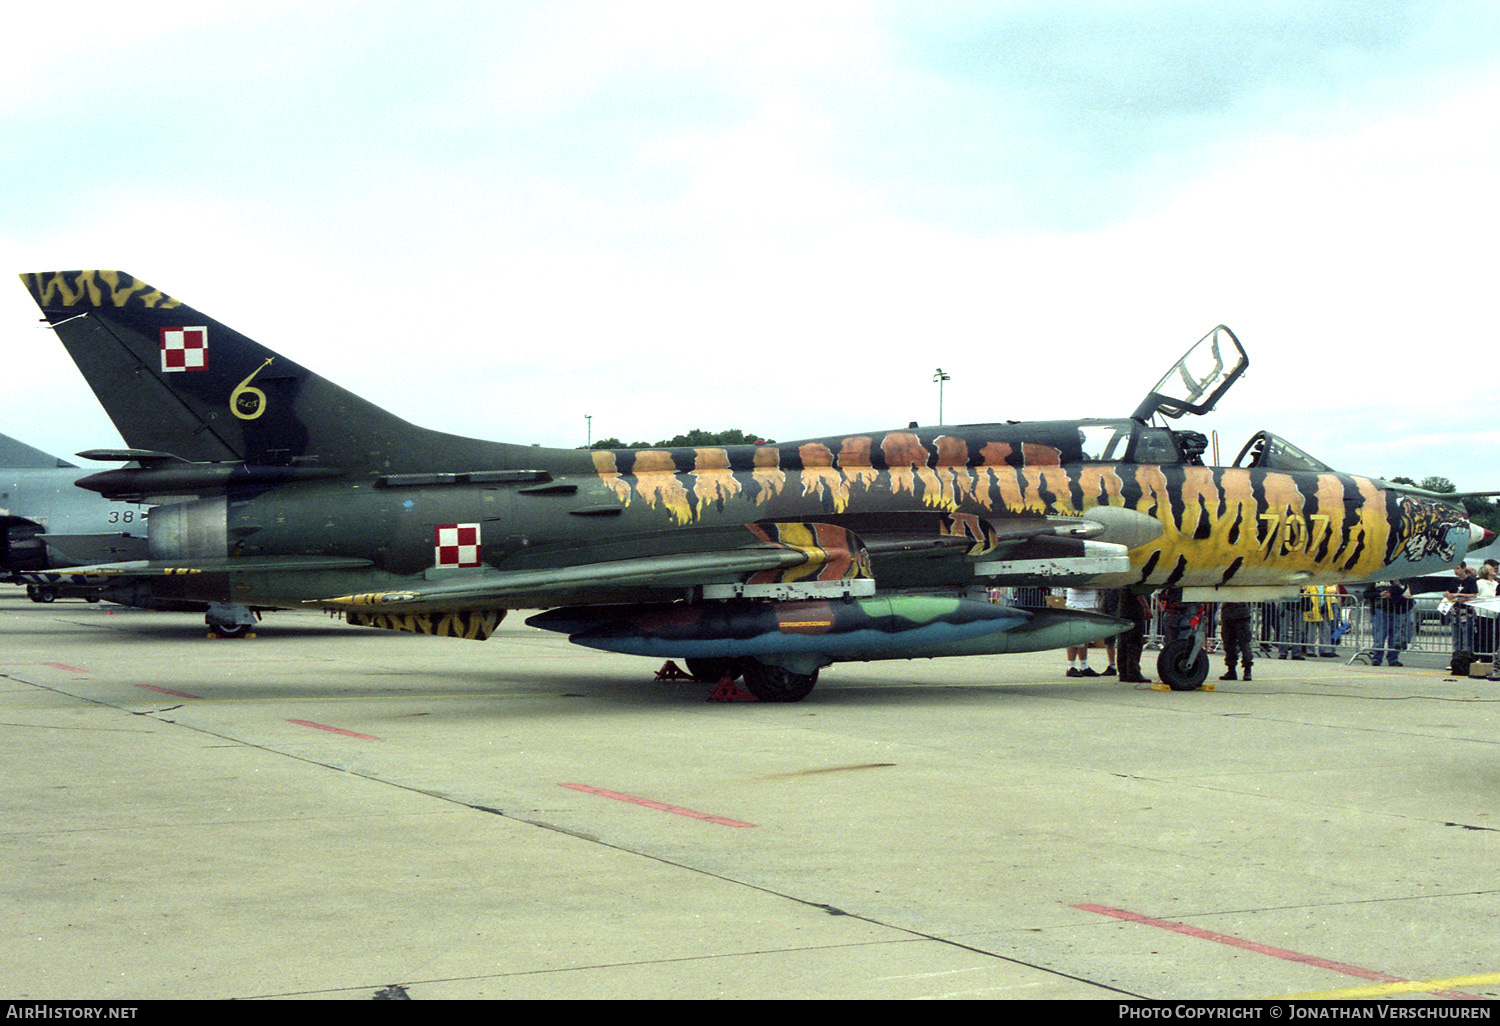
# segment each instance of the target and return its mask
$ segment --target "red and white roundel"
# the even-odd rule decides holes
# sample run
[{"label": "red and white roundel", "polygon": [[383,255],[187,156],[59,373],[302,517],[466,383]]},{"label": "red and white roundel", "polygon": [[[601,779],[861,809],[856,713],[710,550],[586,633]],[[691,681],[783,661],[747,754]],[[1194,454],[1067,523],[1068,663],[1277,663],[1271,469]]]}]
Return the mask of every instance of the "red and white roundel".
[{"label": "red and white roundel", "polygon": [[160,334],[161,367],[163,372],[201,371],[207,369],[207,326],[186,327],[162,327]]},{"label": "red and white roundel", "polygon": [[434,529],[435,560],[437,567],[476,567],[481,565],[480,525],[476,523],[462,524],[436,525]]}]

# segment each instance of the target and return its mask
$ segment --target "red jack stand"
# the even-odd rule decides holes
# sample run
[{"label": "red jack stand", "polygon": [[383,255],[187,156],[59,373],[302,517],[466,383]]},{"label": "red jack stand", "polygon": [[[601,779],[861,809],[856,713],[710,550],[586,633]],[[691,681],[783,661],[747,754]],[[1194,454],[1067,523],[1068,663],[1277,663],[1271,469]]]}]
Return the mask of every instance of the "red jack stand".
[{"label": "red jack stand", "polygon": [[708,697],[708,701],[721,703],[732,702],[756,702],[760,701],[755,695],[741,688],[730,677],[724,677]]},{"label": "red jack stand", "polygon": [[693,676],[682,669],[672,660],[668,660],[657,672],[655,678],[656,682],[686,680],[693,680]]}]

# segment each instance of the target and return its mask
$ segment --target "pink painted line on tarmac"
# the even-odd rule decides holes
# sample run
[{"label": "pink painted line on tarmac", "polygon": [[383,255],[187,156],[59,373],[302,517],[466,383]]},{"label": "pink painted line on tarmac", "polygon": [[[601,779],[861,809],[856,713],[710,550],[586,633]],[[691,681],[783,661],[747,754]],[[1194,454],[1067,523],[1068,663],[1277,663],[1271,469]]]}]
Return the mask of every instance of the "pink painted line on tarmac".
[{"label": "pink painted line on tarmac", "polygon": [[751,828],[754,824],[721,817],[626,794],[616,792],[583,784],[571,783],[562,783],[563,787],[640,806],[730,827]]},{"label": "pink painted line on tarmac", "polygon": [[362,740],[382,740],[378,737],[362,734],[315,722],[298,719],[288,719],[287,722]]},{"label": "pink painted line on tarmac", "polygon": [[86,673],[86,670],[64,664],[53,662],[44,662],[41,665],[76,673]]},{"label": "pink painted line on tarmac", "polygon": [[[1273,957],[1333,971],[1378,983],[1405,983],[1410,981],[1402,977],[1260,943],[1175,922],[1154,918],[1107,906],[1092,904],[1078,904],[1071,907],[1139,924],[1147,925]],[[1432,992],[1447,998],[1474,999],[1474,995],[1454,991]]]},{"label": "pink painted line on tarmac", "polygon": [[137,687],[179,697],[199,700],[200,696],[157,686],[144,684],[136,684]]}]

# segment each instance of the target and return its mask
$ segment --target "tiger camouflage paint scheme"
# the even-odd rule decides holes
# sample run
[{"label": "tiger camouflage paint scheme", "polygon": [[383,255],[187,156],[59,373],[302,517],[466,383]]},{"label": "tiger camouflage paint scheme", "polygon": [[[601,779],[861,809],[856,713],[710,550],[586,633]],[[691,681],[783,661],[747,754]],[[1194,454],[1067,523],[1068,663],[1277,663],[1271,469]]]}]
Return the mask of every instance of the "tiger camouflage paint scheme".
[{"label": "tiger camouflage paint scheme", "polygon": [[947,514],[951,533],[971,532],[970,556],[983,556],[994,548],[994,531],[974,533],[973,524],[1019,515],[1074,517],[1103,504],[1131,509],[1156,519],[1162,527],[1160,538],[1130,551],[1131,574],[1108,576],[1094,583],[1107,587],[1260,586],[1364,580],[1402,556],[1413,563],[1455,559],[1450,530],[1467,530],[1467,522],[1454,507],[1384,489],[1372,478],[1329,472],[1305,472],[1168,464],[1066,463],[1060,446],[994,439],[1006,424],[924,436],[911,430],[773,446],[663,450],[600,450],[592,454],[598,477],[624,505],[644,504],[678,527],[722,518],[771,520],[910,508],[911,502]]}]

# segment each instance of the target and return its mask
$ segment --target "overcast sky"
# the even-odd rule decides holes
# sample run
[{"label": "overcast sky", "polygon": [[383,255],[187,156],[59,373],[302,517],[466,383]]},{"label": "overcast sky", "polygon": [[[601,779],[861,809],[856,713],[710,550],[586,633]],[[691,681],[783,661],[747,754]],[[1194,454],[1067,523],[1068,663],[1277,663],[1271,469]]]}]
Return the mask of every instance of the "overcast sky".
[{"label": "overcast sky", "polygon": [[1255,428],[1270,427],[1342,471],[1449,478],[1463,488],[1500,488],[1494,240],[1500,220],[1500,4],[1477,2],[1255,2],[725,3],[684,2],[95,4],[9,10],[1,50],[0,340],[7,348],[3,433],[59,455],[120,440],[13,273],[84,268],[123,269],[412,421],[459,434],[564,447],[607,436],[651,440],[694,428],[741,428],[781,440],[937,422],[936,367],[946,370],[946,423],[1127,415],[1170,363],[1218,322],[1230,325],[1250,352],[1251,371],[1201,428],[1218,430],[1226,463]]}]

